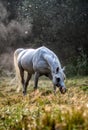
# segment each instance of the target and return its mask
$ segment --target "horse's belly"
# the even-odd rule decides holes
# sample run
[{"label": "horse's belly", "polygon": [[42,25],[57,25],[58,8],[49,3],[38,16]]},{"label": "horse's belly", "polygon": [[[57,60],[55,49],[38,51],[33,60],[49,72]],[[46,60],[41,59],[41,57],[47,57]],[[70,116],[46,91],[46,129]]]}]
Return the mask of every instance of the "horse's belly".
[{"label": "horse's belly", "polygon": [[32,64],[22,64],[23,69],[29,72],[29,73],[33,73],[34,72]]}]

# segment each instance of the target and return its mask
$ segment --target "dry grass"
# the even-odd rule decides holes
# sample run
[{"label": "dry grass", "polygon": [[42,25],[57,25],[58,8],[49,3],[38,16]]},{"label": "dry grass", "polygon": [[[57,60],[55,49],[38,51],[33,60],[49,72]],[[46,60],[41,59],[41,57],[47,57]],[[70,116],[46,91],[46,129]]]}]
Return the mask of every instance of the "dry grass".
[{"label": "dry grass", "polygon": [[58,90],[56,96],[53,93],[53,87],[51,82],[47,80],[40,80],[39,83],[39,92],[38,90],[36,94],[33,90],[33,81],[30,82],[30,87],[29,87],[27,92],[28,92],[27,96],[24,97],[21,92],[17,94],[16,91],[16,85],[14,80],[10,77],[6,78],[1,78],[0,83],[0,130],[88,130],[88,77],[69,79],[66,81],[66,85],[68,90],[66,94],[64,95],[60,94]]}]

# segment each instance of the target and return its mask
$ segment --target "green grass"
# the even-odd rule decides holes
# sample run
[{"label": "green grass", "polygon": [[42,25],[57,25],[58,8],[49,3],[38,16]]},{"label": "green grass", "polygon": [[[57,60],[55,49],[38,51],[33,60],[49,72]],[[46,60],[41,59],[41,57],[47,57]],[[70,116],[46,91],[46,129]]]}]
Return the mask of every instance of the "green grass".
[{"label": "green grass", "polygon": [[2,78],[0,82],[0,130],[88,130],[88,77],[82,77],[78,78],[76,77],[72,79],[67,79],[66,81],[66,85],[68,90],[66,94],[62,95],[59,91],[60,90],[57,91],[56,96],[53,94],[53,88],[52,83],[48,80],[39,80],[39,90],[36,94],[33,90],[33,81],[30,82],[30,86],[28,88],[27,95],[24,97],[22,94],[22,92],[16,93],[16,82],[10,77],[6,78]]}]

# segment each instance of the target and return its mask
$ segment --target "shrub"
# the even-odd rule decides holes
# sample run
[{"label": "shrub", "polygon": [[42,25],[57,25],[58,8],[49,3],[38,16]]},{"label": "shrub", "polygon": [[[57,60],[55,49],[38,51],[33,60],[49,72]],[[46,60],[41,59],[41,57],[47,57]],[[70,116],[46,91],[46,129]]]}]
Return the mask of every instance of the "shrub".
[{"label": "shrub", "polygon": [[70,58],[69,62],[66,68],[68,69],[66,69],[67,71],[66,72],[67,76],[71,77],[72,76],[81,76],[79,75],[84,76],[88,74],[88,59],[87,55],[84,51],[83,48],[80,52],[80,54],[76,57]]}]

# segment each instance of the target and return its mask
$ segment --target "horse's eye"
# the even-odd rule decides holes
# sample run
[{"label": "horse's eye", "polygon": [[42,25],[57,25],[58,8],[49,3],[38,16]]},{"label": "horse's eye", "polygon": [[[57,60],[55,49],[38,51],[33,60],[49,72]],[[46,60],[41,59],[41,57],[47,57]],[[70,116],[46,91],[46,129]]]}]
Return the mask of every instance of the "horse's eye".
[{"label": "horse's eye", "polygon": [[59,67],[56,68],[56,73],[60,72],[59,71]]},{"label": "horse's eye", "polygon": [[56,82],[60,82],[60,78],[55,79],[58,81]]}]

